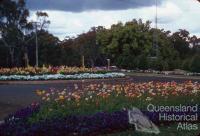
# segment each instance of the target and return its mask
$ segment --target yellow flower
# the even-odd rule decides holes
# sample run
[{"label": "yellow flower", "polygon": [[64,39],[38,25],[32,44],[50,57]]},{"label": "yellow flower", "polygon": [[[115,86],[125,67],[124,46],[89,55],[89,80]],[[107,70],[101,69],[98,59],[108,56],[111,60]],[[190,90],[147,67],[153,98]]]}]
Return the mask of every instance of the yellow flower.
[{"label": "yellow flower", "polygon": [[45,94],[46,91],[44,90],[40,92],[43,94]]},{"label": "yellow flower", "polygon": [[37,90],[36,93],[39,97],[40,96],[44,94],[45,94],[46,91],[44,90]]},{"label": "yellow flower", "polygon": [[60,95],[59,98],[59,100],[64,100],[65,99],[63,95]]},{"label": "yellow flower", "polygon": [[39,96],[43,95],[42,94],[42,91],[40,90],[36,90],[36,94]]}]

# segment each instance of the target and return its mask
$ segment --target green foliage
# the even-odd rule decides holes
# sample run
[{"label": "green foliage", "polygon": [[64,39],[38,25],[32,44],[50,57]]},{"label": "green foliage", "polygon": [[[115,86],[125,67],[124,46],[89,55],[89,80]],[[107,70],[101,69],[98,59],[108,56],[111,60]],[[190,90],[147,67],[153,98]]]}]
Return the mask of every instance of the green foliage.
[{"label": "green foliage", "polygon": [[[124,68],[133,69],[140,68],[138,69],[143,69],[154,68],[160,70],[164,70],[173,69],[177,67],[178,66],[174,63],[177,63],[179,59],[178,52],[173,49],[172,47],[172,43],[169,37],[168,38],[168,33],[162,30],[158,30],[152,29],[150,27],[150,22],[146,22],[144,23],[140,20],[133,20],[133,21],[125,23],[124,25],[121,23],[112,26],[111,29],[102,32],[98,34],[100,38],[99,39],[101,44],[101,48],[103,48],[104,54],[113,59],[115,64],[120,67]],[[152,42],[153,36],[152,36],[154,31],[158,31],[157,32],[159,36],[159,41],[158,39],[159,44],[158,51],[159,55],[156,61],[157,62],[152,62],[149,58],[152,54],[151,52],[153,51]]]},{"label": "green foliage", "polygon": [[182,69],[185,70],[189,71],[190,70],[191,60],[189,59],[185,59],[182,64]]},{"label": "green foliage", "polygon": [[191,62],[190,69],[192,72],[196,72],[200,73],[200,55],[198,55],[200,54],[196,55],[192,58]]},{"label": "green foliage", "polygon": [[148,59],[146,56],[142,55],[141,54],[138,58],[138,68],[141,69],[145,70],[145,68],[146,70],[149,66],[148,62],[149,64]]},{"label": "green foliage", "polygon": [[[39,60],[40,66],[45,65],[55,65],[81,66],[81,56],[84,56],[85,60],[85,64],[87,67],[100,66],[104,66],[107,64],[106,59],[111,59],[111,65],[115,65],[121,68],[132,69],[145,69],[168,70],[178,69],[183,68],[183,69],[198,72],[198,63],[196,59],[194,59],[194,54],[199,54],[199,48],[196,43],[200,40],[195,36],[190,37],[189,31],[181,29],[173,34],[169,31],[151,28],[151,22],[149,21],[143,22],[140,18],[139,20],[133,19],[134,20],[124,23],[126,24],[120,22],[111,26],[111,28],[107,29],[101,26],[93,27],[87,32],[71,38],[69,37],[60,42],[59,39],[44,29],[38,30]],[[31,24],[27,19],[29,15],[29,11],[26,9],[24,0],[20,0],[19,2],[8,0],[4,0],[0,6],[0,24],[3,34],[3,39],[5,42],[0,41],[0,46],[1,50],[0,55],[0,67],[19,66],[26,66],[25,64],[27,60],[31,66],[35,66],[35,33]],[[37,15],[42,22],[45,26],[51,23],[47,20],[48,14],[44,12],[37,12]],[[158,47],[154,48],[155,41],[153,40],[155,32],[157,35]],[[22,34],[24,30],[31,32],[27,35]],[[189,47],[190,43],[194,44],[193,48]],[[2,20],[5,18],[8,19],[6,23]],[[19,27],[14,22],[19,22]],[[27,54],[28,60],[24,58]],[[155,60],[150,59],[154,56]]]},{"label": "green foliage", "polygon": [[190,39],[189,34],[190,33],[186,30],[184,30],[180,29],[179,31],[174,33],[171,37],[174,48],[176,50],[179,52],[179,55],[181,59],[185,59],[187,56],[191,51],[190,47],[189,49],[189,44],[188,40]]}]

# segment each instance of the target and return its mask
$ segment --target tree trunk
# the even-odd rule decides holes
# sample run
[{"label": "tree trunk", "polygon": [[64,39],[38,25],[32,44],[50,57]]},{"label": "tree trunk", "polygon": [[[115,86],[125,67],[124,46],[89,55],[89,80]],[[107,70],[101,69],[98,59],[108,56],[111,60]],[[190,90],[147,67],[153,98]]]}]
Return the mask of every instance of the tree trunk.
[{"label": "tree trunk", "polygon": [[14,48],[10,47],[9,50],[11,61],[11,67],[15,66],[14,65]]},{"label": "tree trunk", "polygon": [[81,59],[82,67],[85,68],[85,59],[83,55],[82,55]]},{"label": "tree trunk", "polygon": [[25,47],[24,54],[25,67],[28,67],[29,65],[29,61],[28,54],[27,47]]},{"label": "tree trunk", "polygon": [[90,59],[92,69],[93,67],[94,69],[94,60],[92,59]]},{"label": "tree trunk", "polygon": [[110,59],[107,59],[107,70],[110,70]]}]

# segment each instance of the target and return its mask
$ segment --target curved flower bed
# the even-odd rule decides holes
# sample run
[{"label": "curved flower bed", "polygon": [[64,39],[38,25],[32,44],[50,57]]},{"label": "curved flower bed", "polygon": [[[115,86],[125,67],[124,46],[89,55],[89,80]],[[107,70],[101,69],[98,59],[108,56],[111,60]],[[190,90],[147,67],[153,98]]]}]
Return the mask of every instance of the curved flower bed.
[{"label": "curved flower bed", "polygon": [[0,76],[0,80],[4,81],[11,80],[32,80],[30,81],[35,80],[59,80],[76,79],[88,79],[105,78],[110,78],[125,77],[125,74],[121,73],[117,73],[114,72],[110,73],[100,74],[88,73],[84,73],[69,75],[58,74],[50,75],[37,75],[33,76],[29,75],[14,75],[4,76]]},{"label": "curved flower bed", "polygon": [[[180,104],[185,105],[192,105],[200,103],[199,99],[200,95],[200,84],[196,82],[194,83],[189,81],[184,83],[168,82],[164,83],[158,82],[136,83],[112,84],[91,84],[82,88],[75,83],[73,91],[52,89],[46,90],[37,90],[36,93],[42,100],[41,105],[35,104],[25,109],[19,111],[5,119],[5,123],[0,126],[0,135],[5,136],[32,136],[36,135],[45,136],[47,135],[52,136],[68,135],[70,136],[74,135],[83,136],[94,136],[125,131],[133,128],[133,126],[128,123],[128,115],[127,111],[133,107],[131,106],[137,107],[143,111],[148,118],[156,124],[165,127],[172,124],[175,122],[163,122],[158,120],[158,112],[150,112],[145,110],[149,103],[156,105],[167,105],[167,106]],[[184,114],[179,112],[175,114]],[[200,117],[200,112],[197,113]],[[200,123],[198,119],[197,123]]]}]

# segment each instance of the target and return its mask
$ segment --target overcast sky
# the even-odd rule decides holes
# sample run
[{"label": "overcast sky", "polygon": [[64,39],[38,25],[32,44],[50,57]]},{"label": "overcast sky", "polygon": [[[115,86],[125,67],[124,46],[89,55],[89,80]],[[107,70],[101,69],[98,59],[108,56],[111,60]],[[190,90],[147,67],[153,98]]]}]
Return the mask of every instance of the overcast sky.
[{"label": "overcast sky", "polygon": [[[49,19],[51,23],[49,27],[49,31],[60,38],[62,40],[67,36],[75,36],[80,33],[87,32],[91,27],[100,25],[109,28],[111,25],[120,21],[123,22],[131,21],[133,18],[138,19],[140,18],[144,21],[149,20],[154,22],[155,16],[155,0],[27,0],[27,6],[31,11],[31,15],[30,20],[35,20],[35,12],[38,10],[47,12],[49,15]],[[196,35],[200,38],[200,3],[195,0],[158,0],[158,27],[166,30],[170,30],[173,32],[179,29],[185,29],[189,31],[192,35]],[[151,25],[154,26],[154,24]]]}]

